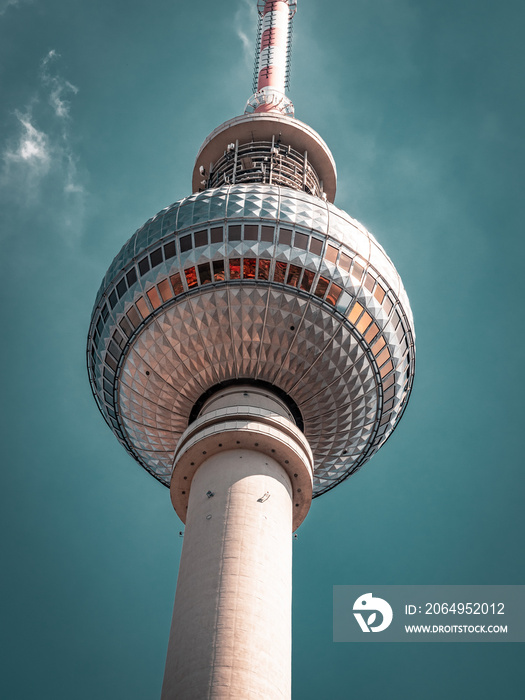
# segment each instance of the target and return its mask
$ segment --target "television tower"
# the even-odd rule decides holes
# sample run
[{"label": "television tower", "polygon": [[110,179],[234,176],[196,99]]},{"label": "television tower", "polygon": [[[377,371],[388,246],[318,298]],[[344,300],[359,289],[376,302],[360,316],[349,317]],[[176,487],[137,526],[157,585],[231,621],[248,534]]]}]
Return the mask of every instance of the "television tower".
[{"label": "television tower", "polygon": [[389,437],[406,407],[414,377],[414,332],[410,306],[398,273],[377,240],[360,224],[334,205],[337,167],[327,145],[315,131],[294,117],[293,105],[285,93],[288,82],[292,19],[297,5],[290,0],[258,0],[259,29],[254,91],[243,114],[222,124],[207,137],[199,151],[193,172],[193,194],[160,211],[132,236],[109,267],[96,298],[87,346],[89,377],[96,402],[110,428],[130,455],[170,490],[173,507],[186,526],[162,694],[163,700],[290,698],[291,686],[291,599],[292,533],[307,515],[312,499],[330,490],[359,469]]}]

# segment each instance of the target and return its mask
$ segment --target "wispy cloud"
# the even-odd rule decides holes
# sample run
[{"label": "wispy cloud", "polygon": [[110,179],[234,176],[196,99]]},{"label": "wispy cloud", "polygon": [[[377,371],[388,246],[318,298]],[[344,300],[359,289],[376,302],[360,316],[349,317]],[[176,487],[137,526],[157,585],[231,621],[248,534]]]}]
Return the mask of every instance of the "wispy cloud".
[{"label": "wispy cloud", "polygon": [[72,110],[71,100],[78,92],[78,88],[62,76],[58,70],[60,55],[54,50],[50,50],[42,60],[35,79],[36,85],[30,98],[24,108],[13,111],[13,129],[1,151],[2,165],[0,173],[0,193],[4,201],[23,206],[26,212],[33,207],[53,203],[55,213],[63,212],[62,223],[67,228],[73,219],[73,212],[84,212],[85,191],[74,148]]},{"label": "wispy cloud", "polygon": [[23,3],[32,2],[32,0],[0,0],[0,16],[4,15],[10,7],[14,7],[19,5]]},{"label": "wispy cloud", "polygon": [[255,48],[256,29],[258,16],[256,3],[252,0],[241,0],[240,4],[235,12],[234,21],[235,32],[242,45],[243,55],[243,61],[246,66],[252,67],[253,63]]}]

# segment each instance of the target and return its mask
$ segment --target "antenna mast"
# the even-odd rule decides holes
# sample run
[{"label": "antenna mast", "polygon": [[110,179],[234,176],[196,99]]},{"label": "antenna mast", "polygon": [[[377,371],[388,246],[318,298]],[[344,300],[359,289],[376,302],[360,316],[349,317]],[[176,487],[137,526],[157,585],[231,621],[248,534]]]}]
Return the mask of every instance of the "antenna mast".
[{"label": "antenna mast", "polygon": [[293,0],[258,0],[259,23],[255,65],[254,86],[255,92],[249,100],[245,109],[245,113],[276,111],[290,116],[294,116],[294,108],[292,102],[284,93],[288,85],[292,32],[292,20],[297,8],[297,2]]}]

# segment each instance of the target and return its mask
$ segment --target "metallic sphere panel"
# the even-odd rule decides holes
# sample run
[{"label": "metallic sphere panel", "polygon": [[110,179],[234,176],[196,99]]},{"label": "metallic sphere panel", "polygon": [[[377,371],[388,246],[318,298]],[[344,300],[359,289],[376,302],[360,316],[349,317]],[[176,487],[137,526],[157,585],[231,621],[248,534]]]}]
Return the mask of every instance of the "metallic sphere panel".
[{"label": "metallic sphere panel", "polygon": [[155,477],[169,486],[174,452],[194,404],[208,388],[233,378],[259,379],[279,386],[295,401],[301,411],[315,461],[314,496],[327,491],[363,465],[390,435],[405,408],[412,385],[414,369],[414,337],[411,310],[399,276],[380,245],[360,224],[333,205],[301,192],[265,185],[248,184],[221,187],[190,196],[163,210],[135,233],[118,254],[105,277],[96,301],[88,342],[88,362],[91,384],[100,410],[122,444]]}]

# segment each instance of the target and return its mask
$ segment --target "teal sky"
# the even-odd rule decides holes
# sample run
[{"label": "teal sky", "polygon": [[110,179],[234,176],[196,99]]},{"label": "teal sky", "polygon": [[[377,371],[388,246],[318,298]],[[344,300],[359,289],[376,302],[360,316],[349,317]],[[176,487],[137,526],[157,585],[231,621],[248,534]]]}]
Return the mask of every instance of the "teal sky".
[{"label": "teal sky", "polygon": [[[396,263],[411,301],[417,332],[416,382],[408,410],[389,442],[358,474],[315,502],[294,543],[293,700],[455,699],[523,698],[522,647],[510,644],[333,644],[332,639],[332,586],[338,584],[525,584],[523,420],[523,196],[525,99],[522,2],[477,0],[300,0],[295,23],[291,94],[298,118],[317,129],[332,149],[339,171],[337,205],[368,226]],[[242,112],[251,91],[256,0],[181,2],[162,0],[0,0],[0,213],[2,306],[2,426],[1,510],[3,536],[1,696],[7,700],[147,700],[159,697],[182,539],[168,491],[130,459],[107,428],[91,396],[85,365],[85,345],[92,304],[104,273],[125,240],[154,213],[190,193],[192,165],[201,142],[216,125]]]}]

